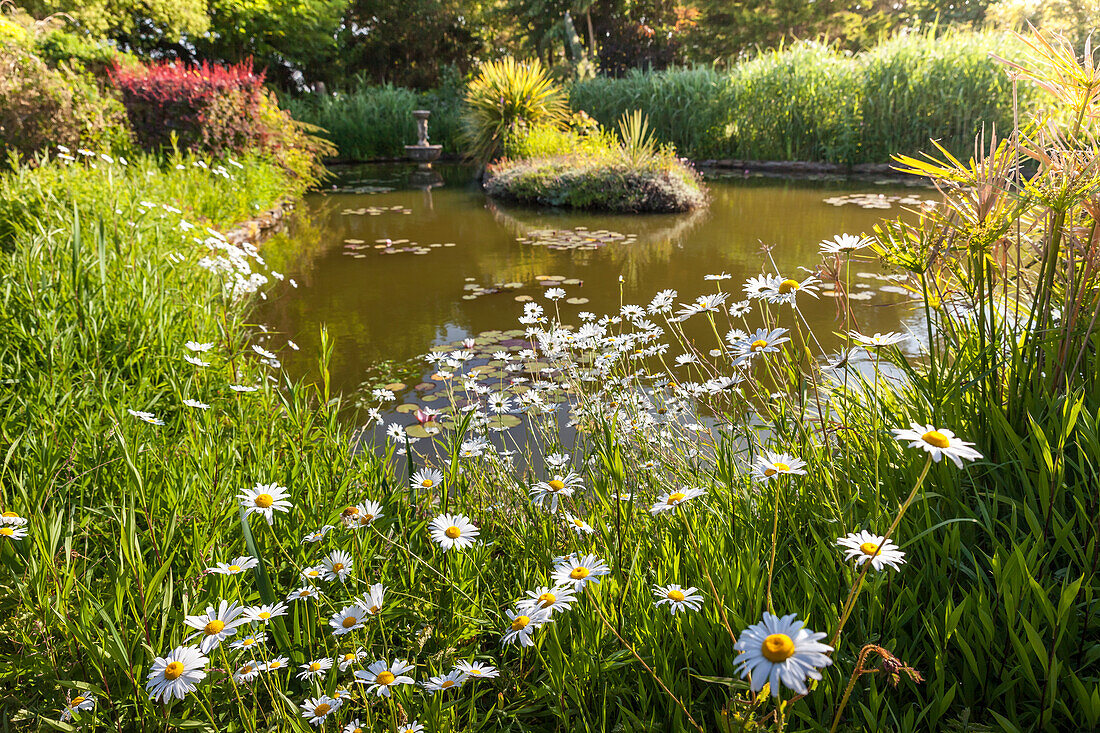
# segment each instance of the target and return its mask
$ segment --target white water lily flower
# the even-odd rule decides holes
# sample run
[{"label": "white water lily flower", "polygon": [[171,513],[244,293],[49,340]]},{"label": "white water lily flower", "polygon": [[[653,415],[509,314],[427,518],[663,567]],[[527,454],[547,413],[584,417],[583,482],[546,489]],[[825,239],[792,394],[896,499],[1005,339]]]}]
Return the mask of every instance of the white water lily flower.
[{"label": "white water lily flower", "polygon": [[392,696],[391,688],[397,685],[414,684],[414,680],[403,673],[413,670],[415,666],[401,659],[394,659],[392,664],[383,659],[370,664],[367,669],[355,672],[356,682],[367,685],[367,692],[387,697]]},{"label": "white water lily flower", "polygon": [[156,658],[148,675],[146,688],[150,695],[150,699],[168,703],[174,698],[182,700],[185,695],[195,690],[198,684],[206,675],[205,668],[209,660],[197,647],[179,646],[165,656]]},{"label": "white water lily flower", "polygon": [[253,489],[243,489],[238,498],[245,509],[245,516],[255,513],[259,514],[266,520],[269,525],[273,525],[273,517],[274,511],[286,512],[294,506],[287,500],[290,495],[285,488],[274,483],[268,484],[257,484]]},{"label": "white water lily flower", "polygon": [[675,615],[679,612],[687,609],[698,612],[704,602],[704,598],[695,587],[682,588],[679,584],[672,584],[667,586],[654,586],[652,590],[657,600],[655,604],[656,608],[667,603],[671,615]]},{"label": "white water lily flower", "polygon": [[814,632],[805,628],[803,623],[796,621],[797,613],[779,617],[765,611],[762,621],[741,632],[735,647],[741,653],[737,661],[741,668],[741,677],[749,677],[751,690],[760,691],[767,682],[774,697],[780,698],[780,683],[797,694],[806,694],[807,688],[805,683],[807,679],[822,680],[821,669],[831,664],[833,660],[825,654],[834,648],[818,641],[827,635],[822,632]]},{"label": "white water lily flower", "polygon": [[884,537],[865,530],[857,533],[851,533],[844,537],[837,539],[837,544],[846,549],[846,559],[855,559],[857,567],[865,562],[870,561],[873,569],[880,572],[884,566],[889,566],[896,570],[900,570],[900,565],[905,563],[904,554],[892,540],[884,540]]},{"label": "white water lily flower", "polygon": [[452,549],[464,549],[474,544],[479,534],[479,529],[464,515],[453,515],[444,513],[432,520],[429,528],[432,539],[446,552]]},{"label": "white water lily flower", "polygon": [[246,622],[246,618],[241,617],[244,609],[236,603],[222,599],[218,607],[209,606],[204,614],[185,616],[184,623],[198,631],[189,636],[185,640],[186,642],[201,636],[199,648],[205,654],[216,648],[226,639],[236,634],[236,627]]},{"label": "white water lily flower", "polygon": [[950,430],[943,428],[938,429],[930,425],[923,425],[913,422],[910,430],[896,429],[892,431],[899,442],[909,441],[909,447],[919,448],[929,453],[934,461],[938,463],[945,456],[954,462],[958,468],[963,468],[963,460],[971,461],[981,459],[982,455],[971,447],[975,444],[960,439]]}]

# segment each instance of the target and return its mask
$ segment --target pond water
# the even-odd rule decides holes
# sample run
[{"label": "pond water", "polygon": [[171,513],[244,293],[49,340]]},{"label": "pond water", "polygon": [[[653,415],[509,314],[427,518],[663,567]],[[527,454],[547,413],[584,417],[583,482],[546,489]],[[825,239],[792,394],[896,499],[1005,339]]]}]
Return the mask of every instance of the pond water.
[{"label": "pond water", "polygon": [[[284,366],[293,378],[308,375],[315,365],[322,323],[336,343],[330,370],[334,391],[353,392],[362,385],[427,379],[433,370],[421,361],[406,364],[431,348],[489,331],[515,329],[526,298],[553,309],[543,292],[551,284],[564,288],[567,299],[558,303],[564,321],[576,323],[578,312],[613,313],[624,303],[647,304],[659,289],[679,290],[678,302],[689,302],[722,286],[740,300],[742,282],[749,276],[775,270],[767,264],[766,246],[780,273],[801,278],[799,268],[812,268],[819,262],[818,243],[841,233],[865,233],[883,218],[897,217],[931,194],[930,190],[874,181],[778,179],[737,176],[709,178],[711,205],[704,211],[680,215],[616,215],[503,206],[485,198],[464,166],[442,166],[425,175],[408,166],[368,166],[342,170],[329,191],[308,195],[284,233],[264,246],[266,259],[287,277],[258,308],[257,317],[273,335],[261,339],[279,347],[291,338],[301,351],[281,350]],[[862,332],[901,330],[920,320],[913,301],[869,258],[851,266],[853,307]],[[836,299],[827,294],[817,300],[803,300],[803,313],[825,348],[838,344],[834,332],[841,330]],[[703,280],[707,274],[729,273],[733,278],[718,284]]]}]

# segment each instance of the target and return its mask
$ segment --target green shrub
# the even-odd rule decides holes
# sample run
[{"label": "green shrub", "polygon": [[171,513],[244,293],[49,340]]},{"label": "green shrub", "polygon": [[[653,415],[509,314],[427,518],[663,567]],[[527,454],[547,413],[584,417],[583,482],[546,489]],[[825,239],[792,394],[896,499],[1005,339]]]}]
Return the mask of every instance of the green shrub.
[{"label": "green shrub", "polygon": [[115,65],[136,63],[136,59],[128,54],[124,54],[106,43],[61,30],[56,30],[44,34],[35,39],[34,50],[40,57],[54,68],[65,62],[73,69],[86,71],[100,78],[106,78],[108,71]]},{"label": "green shrub", "polygon": [[538,124],[559,125],[564,123],[568,110],[566,98],[563,91],[553,80],[538,60],[527,62],[518,62],[510,56],[498,61],[484,63],[466,89],[464,116],[464,138],[468,152],[477,162],[486,163],[497,157],[503,150],[504,138],[512,128],[518,125],[532,126]]},{"label": "green shrub", "polygon": [[62,63],[56,68],[51,68],[41,59],[29,51],[15,46],[0,45],[0,156],[16,153],[26,157],[53,145],[110,149],[126,145],[129,140],[125,111],[119,101],[100,90],[93,78]]}]

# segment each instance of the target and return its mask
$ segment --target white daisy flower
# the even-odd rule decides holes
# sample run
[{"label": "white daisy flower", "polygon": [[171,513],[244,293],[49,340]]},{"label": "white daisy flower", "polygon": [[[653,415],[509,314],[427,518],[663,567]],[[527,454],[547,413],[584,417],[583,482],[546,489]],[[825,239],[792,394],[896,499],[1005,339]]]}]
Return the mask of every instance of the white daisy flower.
[{"label": "white daisy flower", "polygon": [[248,621],[266,624],[272,619],[282,616],[287,614],[288,608],[285,603],[278,603],[273,605],[269,604],[265,604],[244,608],[243,613]]},{"label": "white daisy flower", "polygon": [[396,730],[396,733],[423,733],[425,727],[417,721],[414,720],[407,723],[399,724]]},{"label": "white daisy flower", "polygon": [[380,613],[384,604],[385,588],[381,583],[377,583],[370,586],[368,593],[356,602],[368,614],[373,616]]},{"label": "white daisy flower", "polygon": [[361,647],[353,652],[348,652],[335,658],[338,665],[339,671],[344,672],[353,665],[357,664],[367,657],[367,652]]},{"label": "white daisy flower", "polygon": [[818,297],[816,291],[820,283],[816,277],[810,276],[800,282],[791,278],[785,278],[781,276],[765,274],[761,276],[752,278],[747,282],[744,288],[745,293],[752,299],[764,299],[770,303],[779,305],[786,304],[795,306],[797,294],[804,293],[813,297]]},{"label": "white daisy flower", "polygon": [[7,510],[0,514],[0,526],[22,526],[27,524],[28,520],[24,517],[20,516],[16,511]]},{"label": "white daisy flower", "polygon": [[687,609],[698,612],[704,602],[704,598],[695,587],[683,588],[677,584],[672,584],[667,586],[653,586],[653,592],[657,599],[655,606],[659,607],[664,604],[668,605],[671,614],[675,615],[680,611]]},{"label": "white daisy flower", "polygon": [[224,640],[236,634],[236,627],[248,620],[241,617],[243,610],[237,603],[222,599],[218,607],[208,606],[205,614],[186,616],[183,623],[199,631],[185,638],[186,642],[201,636],[199,648],[205,654],[216,648]]},{"label": "white daisy flower", "polygon": [[855,251],[863,248],[871,244],[873,240],[869,238],[844,233],[836,236],[831,240],[824,240],[820,243],[819,247],[821,254],[839,254],[843,252]]},{"label": "white daisy flower", "polygon": [[805,475],[805,462],[798,458],[785,453],[778,453],[766,451],[764,455],[758,458],[753,470],[753,475],[757,480],[768,481],[785,474],[798,475]]},{"label": "white daisy flower", "polygon": [[905,563],[904,554],[892,540],[884,540],[884,537],[865,530],[857,533],[851,533],[844,537],[837,539],[837,544],[846,548],[846,559],[850,560],[855,558],[857,567],[870,559],[873,570],[881,571],[884,566],[889,566],[896,570],[900,570],[900,565]]},{"label": "white daisy flower", "polygon": [[255,513],[260,514],[272,526],[273,518],[274,511],[286,512],[294,506],[287,500],[290,495],[285,488],[274,483],[268,484],[258,484],[253,489],[244,489],[238,496],[242,506],[246,509],[245,516]]},{"label": "white daisy flower", "polygon": [[463,515],[442,514],[431,521],[430,526],[430,533],[432,538],[445,552],[453,549],[464,549],[474,544],[479,534],[479,529],[471,523],[469,519]]},{"label": "white daisy flower", "polygon": [[454,670],[446,674],[431,677],[422,685],[425,689],[433,693],[440,692],[446,692],[450,690],[457,690],[461,688],[465,681],[465,675],[460,671]]},{"label": "white daisy flower", "polygon": [[233,681],[238,684],[242,684],[249,683],[255,680],[263,669],[263,664],[255,660],[250,660],[237,667],[233,674]]},{"label": "white daisy flower", "polygon": [[554,613],[568,611],[577,600],[574,589],[569,585],[551,587],[541,586],[532,591],[526,591],[526,597],[518,600],[515,605],[517,609],[524,612],[535,610],[546,610],[551,617]]},{"label": "white daisy flower", "polygon": [[341,700],[329,697],[327,695],[316,698],[308,698],[301,704],[302,716],[313,726],[320,726],[324,724],[328,716],[337,711],[342,704]]},{"label": "white daisy flower", "polygon": [[329,622],[329,626],[333,629],[332,634],[339,636],[363,628],[366,618],[368,615],[367,611],[358,605],[351,605],[332,615]]},{"label": "white daisy flower", "polygon": [[951,431],[945,428],[937,429],[931,425],[926,426],[913,422],[910,430],[896,429],[892,431],[899,442],[909,441],[909,447],[919,448],[929,453],[935,462],[939,462],[945,456],[954,462],[958,468],[963,468],[963,460],[977,460],[983,457],[980,453],[972,448],[974,444],[960,439]]},{"label": "white daisy flower", "polygon": [[229,386],[231,390],[240,393],[249,393],[257,391],[260,388],[256,386],[241,385],[231,384]]},{"label": "white daisy flower", "polygon": [[77,695],[68,701],[61,715],[61,721],[66,722],[72,720],[74,716],[78,716],[83,712],[94,710],[96,703],[95,697],[89,695]]},{"label": "white daisy flower", "polygon": [[188,354],[184,354],[184,360],[193,365],[199,367],[206,367],[210,366],[210,362],[207,362],[195,356]]},{"label": "white daisy flower", "polygon": [[303,569],[300,574],[303,579],[310,582],[322,579],[325,572],[323,565],[319,565],[317,566],[310,566]]},{"label": "white daisy flower", "polygon": [[251,348],[255,353],[262,357],[266,359],[277,359],[277,355],[257,345],[253,344]]},{"label": "white daisy flower", "polygon": [[153,413],[141,411],[137,411],[127,408],[127,412],[132,416],[152,425],[161,426],[165,424],[163,420],[156,418]]},{"label": "white daisy flower", "polygon": [[201,343],[193,341],[187,341],[184,346],[190,350],[196,352],[206,352],[215,346],[215,342]]},{"label": "white daisy flower", "polygon": [[584,520],[567,513],[563,515],[566,522],[579,536],[594,533],[595,529],[588,523]]},{"label": "white daisy flower", "polygon": [[369,527],[374,521],[383,516],[382,507],[380,503],[372,500],[367,500],[357,505],[348,507],[341,513],[341,518],[345,526],[354,529]]},{"label": "white daisy flower", "polygon": [[391,665],[384,660],[380,660],[373,663],[365,670],[355,671],[356,682],[368,685],[367,690],[381,696],[390,697],[392,686],[407,684],[414,684],[414,679],[403,674],[414,669],[415,665],[409,664],[401,659],[394,659]]},{"label": "white daisy flower", "polygon": [[785,336],[787,329],[779,328],[771,330],[760,329],[738,341],[734,342],[731,347],[731,354],[734,358],[734,364],[741,364],[763,354],[780,352],[780,344],[790,341],[789,337]]},{"label": "white daisy flower", "polygon": [[413,474],[410,481],[411,487],[415,489],[430,490],[440,485],[443,481],[444,476],[440,471],[433,469],[422,469]]},{"label": "white daisy flower", "polygon": [[544,297],[553,301],[559,300],[566,296],[566,291],[561,288],[552,287],[547,289],[544,294]]},{"label": "white daisy flower", "polygon": [[552,576],[555,583],[560,586],[572,586],[576,592],[582,591],[587,583],[592,582],[598,585],[601,577],[610,573],[610,569],[604,562],[594,555],[586,555],[582,557],[565,557],[553,570]]},{"label": "white daisy flower", "polygon": [[24,539],[27,535],[27,530],[20,526],[8,525],[0,525],[0,537],[7,539],[16,541]]},{"label": "white daisy flower", "polygon": [[210,408],[210,405],[196,400],[188,399],[184,399],[183,402],[184,405],[193,408],[205,410]]},{"label": "white daisy flower", "polygon": [[651,514],[656,515],[666,512],[673,512],[682,504],[696,497],[703,496],[707,493],[705,489],[688,487],[684,486],[674,491],[665,492],[658,496],[656,503],[650,509]]},{"label": "white daisy flower", "polygon": [[901,333],[891,332],[884,334],[876,332],[873,336],[869,336],[853,331],[849,331],[849,336],[863,346],[870,348],[880,348],[897,345],[908,340],[909,336]]},{"label": "white daisy flower", "polygon": [[834,651],[832,647],[818,641],[827,635],[821,631],[816,633],[804,628],[804,623],[795,621],[797,614],[792,614],[779,618],[765,611],[762,621],[741,632],[735,647],[742,653],[738,658],[742,677],[749,677],[751,689],[755,692],[761,690],[765,683],[769,684],[771,692],[776,698],[780,697],[780,683],[797,694],[806,694],[807,688],[805,683],[807,679],[820,680],[822,676],[819,670],[831,664],[833,660],[825,654]]},{"label": "white daisy flower", "polygon": [[323,596],[323,592],[315,587],[307,585],[288,593],[287,597],[287,601],[291,601],[306,600]]},{"label": "white daisy flower", "polygon": [[503,636],[501,641],[502,645],[515,644],[522,646],[534,646],[532,635],[536,629],[550,620],[549,611],[540,610],[517,611],[507,613],[511,623],[510,629]]},{"label": "white daisy flower", "polygon": [[365,733],[366,731],[364,724],[363,725],[357,717],[347,723],[341,730],[341,733]]},{"label": "white daisy flower", "polygon": [[530,490],[531,499],[534,504],[540,506],[549,498],[550,511],[557,511],[559,497],[569,497],[578,489],[583,488],[582,479],[578,474],[570,472],[566,474],[554,474],[550,480],[536,483]]},{"label": "white daisy flower", "polygon": [[299,680],[311,680],[317,677],[323,676],[332,666],[332,659],[326,658],[315,659],[310,662],[300,665],[301,672],[296,675]]},{"label": "white daisy flower", "polygon": [[353,570],[353,560],[349,554],[340,550],[333,550],[322,562],[325,569],[324,580],[329,581],[338,580],[343,583]]},{"label": "white daisy flower", "polygon": [[230,563],[218,562],[216,567],[208,568],[206,572],[217,574],[230,575],[234,575],[242,573],[257,566],[259,562],[256,558],[249,556],[241,556],[236,558]]},{"label": "white daisy flower", "polygon": [[206,675],[205,668],[209,660],[197,647],[179,646],[165,656],[156,658],[147,677],[146,689],[150,694],[150,699],[166,703],[174,698],[182,700],[185,695],[195,690],[198,684]]},{"label": "white daisy flower", "polygon": [[264,665],[263,670],[269,672],[277,672],[288,667],[289,658],[284,656],[282,657],[277,657],[271,660]]},{"label": "white daisy flower", "polygon": [[490,665],[486,665],[476,661],[458,661],[455,666],[455,670],[464,675],[467,679],[486,678],[495,678],[499,676],[498,670],[494,667]]},{"label": "white daisy flower", "polygon": [[262,631],[245,636],[230,643],[230,648],[236,650],[246,649],[258,647],[264,643],[266,636]]},{"label": "white daisy flower", "polygon": [[302,543],[315,543],[321,541],[330,530],[334,528],[333,525],[323,525],[320,529],[314,530],[306,534],[302,539]]}]

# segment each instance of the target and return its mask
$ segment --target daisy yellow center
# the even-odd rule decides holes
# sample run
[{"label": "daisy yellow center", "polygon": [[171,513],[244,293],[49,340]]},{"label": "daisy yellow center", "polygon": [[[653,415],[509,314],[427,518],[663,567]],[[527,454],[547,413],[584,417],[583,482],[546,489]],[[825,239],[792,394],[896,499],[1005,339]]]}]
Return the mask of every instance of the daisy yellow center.
[{"label": "daisy yellow center", "polygon": [[782,294],[787,294],[798,289],[799,289],[799,283],[792,279],[784,279],[778,287],[778,292]]},{"label": "daisy yellow center", "polygon": [[314,708],[314,716],[317,717],[323,716],[328,714],[331,709],[330,705],[326,703],[321,703]]},{"label": "daisy yellow center", "polygon": [[768,343],[765,339],[756,339],[750,346],[750,350],[755,351],[759,351],[767,347]]},{"label": "daisy yellow center", "polygon": [[358,621],[356,617],[352,616],[348,616],[343,619],[342,624],[343,628],[349,628],[355,625]]},{"label": "daisy yellow center", "polygon": [[775,468],[769,467],[763,471],[764,476],[769,477],[776,475],[779,472]]},{"label": "daisy yellow center", "polygon": [[374,519],[374,515],[369,513],[360,518],[360,523],[368,523]]},{"label": "daisy yellow center", "polygon": [[544,607],[550,606],[556,602],[556,596],[552,593],[547,592],[542,594],[538,596],[537,601]]},{"label": "daisy yellow center", "polygon": [[0,517],[9,518],[16,517],[20,516],[16,512],[8,510],[2,513]]},{"label": "daisy yellow center", "polygon": [[879,544],[872,542],[866,542],[861,544],[859,548],[861,552],[869,556],[873,556],[877,554],[879,550]]},{"label": "daisy yellow center", "polygon": [[346,516],[355,516],[359,512],[358,508],[353,506],[349,506],[342,512]]},{"label": "daisy yellow center", "polygon": [[794,655],[795,651],[793,640],[787,634],[771,634],[765,638],[761,648],[761,652],[766,659],[773,663],[779,663],[784,661]]},{"label": "daisy yellow center", "polygon": [[378,605],[372,605],[368,611],[372,614],[376,614],[379,612],[380,608]]},{"label": "daisy yellow center", "polygon": [[312,569],[306,572],[307,576],[312,577],[316,577],[320,573],[316,570],[312,570]]},{"label": "daisy yellow center", "polygon": [[455,685],[454,680],[447,680],[440,684],[441,689],[449,688]]},{"label": "daisy yellow center", "polygon": [[217,618],[207,623],[203,631],[208,635],[212,635],[220,633],[225,627],[225,623]]},{"label": "daisy yellow center", "polygon": [[231,572],[236,573],[241,571],[241,567],[238,565],[233,564],[235,565],[230,565],[227,569]]},{"label": "daisy yellow center", "polygon": [[249,646],[254,644],[255,643],[255,639],[251,637],[242,640],[242,646]]},{"label": "daisy yellow center", "polygon": [[446,529],[444,534],[449,538],[454,539],[458,538],[461,534],[461,528],[452,525]]},{"label": "daisy yellow center", "polygon": [[925,433],[921,436],[923,441],[940,449],[945,449],[949,447],[950,443],[949,440],[943,433],[933,430]]},{"label": "daisy yellow center", "polygon": [[344,569],[344,567],[345,567],[343,563],[338,562],[333,564],[332,569],[334,572],[338,572]]},{"label": "daisy yellow center", "polygon": [[283,663],[276,661],[274,661],[269,664],[269,669],[277,669],[281,667]]},{"label": "daisy yellow center", "polygon": [[180,677],[183,673],[185,669],[183,663],[176,661],[171,661],[165,668],[163,673],[165,678],[169,680],[174,680]]},{"label": "daisy yellow center", "polygon": [[525,628],[530,622],[530,617],[523,615],[514,618],[510,628],[514,631],[519,631]]},{"label": "daisy yellow center", "polygon": [[667,592],[667,598],[673,601],[678,602],[683,602],[685,599],[685,595],[682,591],[673,589]]},{"label": "daisy yellow center", "polygon": [[312,595],[312,591],[305,589],[299,591],[299,597],[308,597]]},{"label": "daisy yellow center", "polygon": [[73,698],[71,702],[71,706],[76,706],[82,703],[86,699],[82,696],[78,696]]},{"label": "daisy yellow center", "polygon": [[434,482],[430,479],[425,479],[421,481],[421,486],[424,488],[429,488],[433,486]]},{"label": "daisy yellow center", "polygon": [[782,472],[790,472],[790,467],[787,463],[777,462],[773,464],[773,465],[776,470]]},{"label": "daisy yellow center", "polygon": [[266,620],[270,619],[272,615],[270,611],[263,611],[257,614],[258,619]]},{"label": "daisy yellow center", "polygon": [[582,566],[580,566],[573,569],[570,574],[570,578],[576,580],[583,579],[589,576],[591,571],[587,568]]},{"label": "daisy yellow center", "polygon": [[253,669],[251,665],[246,665],[241,668],[240,673],[243,674],[247,674],[251,673],[252,669]]},{"label": "daisy yellow center", "polygon": [[349,653],[344,655],[343,660],[343,661],[348,662],[355,660],[355,654]]},{"label": "daisy yellow center", "polygon": [[472,668],[466,671],[467,676],[468,675],[478,675],[478,676],[482,674],[481,670],[474,668]]},{"label": "daisy yellow center", "polygon": [[261,508],[270,508],[274,501],[272,495],[265,493],[261,493],[255,497],[254,501],[255,505]]},{"label": "daisy yellow center", "polygon": [[0,527],[0,535],[7,536],[14,536],[14,529],[7,527]]},{"label": "daisy yellow center", "polygon": [[380,685],[388,685],[394,682],[395,676],[391,671],[383,671],[376,676],[376,683]]},{"label": "daisy yellow center", "polygon": [[317,662],[312,662],[309,666],[309,671],[317,671],[321,669],[321,664]]},{"label": "daisy yellow center", "polygon": [[667,504],[671,505],[677,503],[681,501],[685,498],[685,494],[681,492],[675,492],[670,494],[667,500]]},{"label": "daisy yellow center", "polygon": [[560,491],[565,488],[565,483],[559,479],[555,479],[548,482],[549,487],[555,491]]}]

